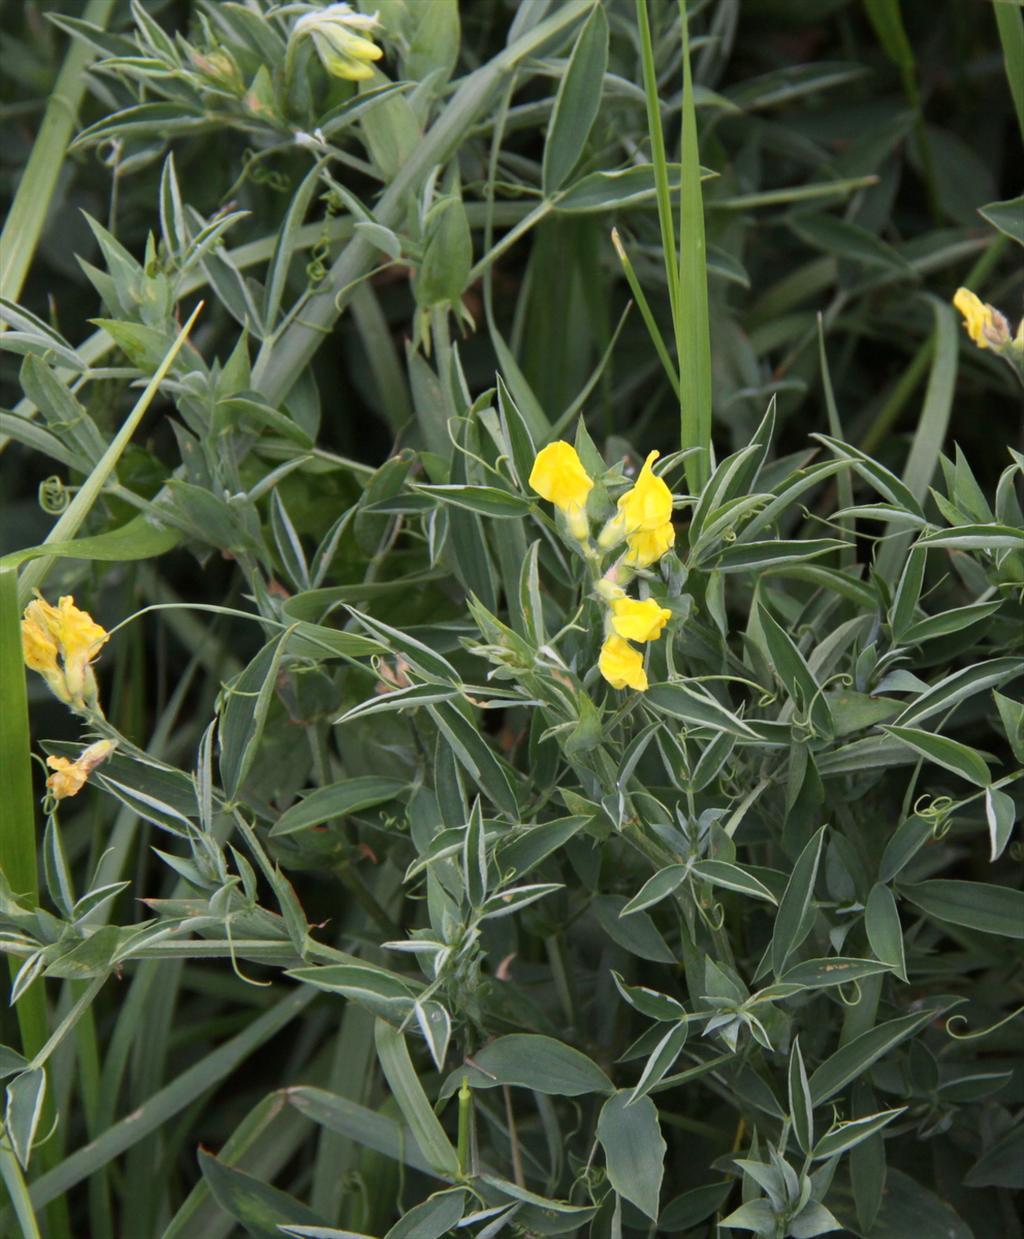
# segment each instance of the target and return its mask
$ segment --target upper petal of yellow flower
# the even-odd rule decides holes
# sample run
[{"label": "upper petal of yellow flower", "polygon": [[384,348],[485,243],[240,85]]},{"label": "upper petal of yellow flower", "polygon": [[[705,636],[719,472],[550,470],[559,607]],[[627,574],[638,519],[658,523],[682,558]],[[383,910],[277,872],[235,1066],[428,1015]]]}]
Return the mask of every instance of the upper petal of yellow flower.
[{"label": "upper petal of yellow flower", "polygon": [[46,629],[42,627],[26,613],[26,617],[22,620],[21,626],[24,661],[30,669],[43,673],[58,670],[57,665],[58,648]]},{"label": "upper petal of yellow flower", "polygon": [[612,626],[615,633],[622,638],[643,643],[655,640],[659,637],[672,614],[670,610],[662,607],[653,599],[637,600],[629,598],[615,599],[611,604]]},{"label": "upper petal of yellow flower", "polygon": [[613,688],[620,689],[630,687],[638,691],[646,691],[648,683],[641,653],[619,636],[614,634],[607,637],[601,649],[599,660],[599,669],[602,675]]},{"label": "upper petal of yellow flower", "polygon": [[619,511],[624,518],[626,533],[631,534],[640,531],[650,532],[663,526],[672,519],[672,494],[664,480],[654,474],[652,466],[660,453],[653,450],[648,456],[634,485],[618,502]]},{"label": "upper petal of yellow flower", "polygon": [[567,512],[572,508],[583,510],[594,483],[584,468],[576,451],[571,445],[563,441],[555,441],[544,447],[537,455],[529,479],[529,485],[543,498],[551,502],[562,511]]},{"label": "upper petal of yellow flower", "polygon": [[373,33],[380,25],[376,17],[357,13],[346,3],[334,3],[321,10],[306,14],[297,21],[292,32],[292,37],[298,39],[305,35],[312,36],[316,50],[326,69],[333,75],[344,79],[356,81],[369,79],[374,74],[370,63],[381,58],[384,52],[369,38],[355,32]]},{"label": "upper petal of yellow flower", "polygon": [[658,560],[675,545],[675,529],[670,520],[663,525],[651,531],[639,531],[630,536],[627,540],[629,550],[625,560],[626,564],[638,567],[646,567]]},{"label": "upper petal of yellow flower", "polygon": [[983,302],[970,290],[964,287],[959,287],[953,299],[953,303],[965,319],[965,327],[972,341],[980,348],[988,348],[989,344],[985,334],[985,328],[994,326],[994,312],[992,307]]}]

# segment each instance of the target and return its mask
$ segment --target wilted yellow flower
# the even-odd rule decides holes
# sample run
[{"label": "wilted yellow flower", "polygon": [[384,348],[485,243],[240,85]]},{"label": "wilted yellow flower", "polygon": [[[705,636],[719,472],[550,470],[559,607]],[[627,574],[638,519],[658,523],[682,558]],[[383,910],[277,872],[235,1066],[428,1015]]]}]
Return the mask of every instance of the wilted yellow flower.
[{"label": "wilted yellow flower", "polygon": [[1004,315],[989,304],[983,302],[969,289],[960,286],[953,299],[953,305],[964,315],[966,329],[971,339],[979,348],[1000,347],[1010,342],[1009,324]]},{"label": "wilted yellow flower", "polygon": [[28,667],[43,675],[52,691],[63,701],[77,708],[96,705],[97,687],[91,664],[110,635],[88,614],[75,607],[73,597],[62,595],[56,608],[39,597],[27,605],[21,625],[24,657]]},{"label": "wilted yellow flower", "polygon": [[370,39],[356,32],[373,32],[380,26],[376,15],[369,16],[356,12],[346,3],[333,3],[318,11],[307,13],[297,21],[292,31],[292,38],[296,41],[305,36],[312,37],[317,52],[325,68],[334,76],[353,81],[369,80],[373,74],[371,63],[381,58],[384,52]]},{"label": "wilted yellow flower", "polygon": [[661,453],[653,451],[648,456],[634,486],[618,500],[618,514],[609,521],[600,535],[599,542],[602,547],[608,548],[635,534],[660,531],[671,522],[672,510],[672,494],[664,480],[654,474],[652,465]]},{"label": "wilted yellow flower", "polygon": [[653,599],[649,598],[642,601],[625,597],[611,601],[611,625],[615,633],[622,638],[642,643],[652,641],[658,638],[672,614],[670,610],[662,607]]},{"label": "wilted yellow flower", "polygon": [[606,638],[601,650],[599,660],[599,671],[612,687],[620,690],[629,687],[641,692],[647,690],[648,682],[641,653],[620,636],[612,634]]},{"label": "wilted yellow flower", "polygon": [[48,777],[47,786],[57,800],[76,795],[85,784],[89,776],[96,767],[106,760],[116,747],[116,741],[102,740],[86,748],[74,762],[60,756],[49,756],[46,763],[55,773]]},{"label": "wilted yellow flower", "polygon": [[670,520],[652,531],[640,531],[628,537],[627,543],[629,550],[624,562],[628,565],[644,568],[657,561],[675,545],[675,530]]}]

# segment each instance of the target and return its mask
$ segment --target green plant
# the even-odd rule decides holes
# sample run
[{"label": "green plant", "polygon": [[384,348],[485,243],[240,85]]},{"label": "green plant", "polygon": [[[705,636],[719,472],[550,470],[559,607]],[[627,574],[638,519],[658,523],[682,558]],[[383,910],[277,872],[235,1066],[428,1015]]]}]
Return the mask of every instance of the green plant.
[{"label": "green plant", "polygon": [[[21,299],[0,304],[13,407],[0,412],[9,513],[0,570],[0,940],[14,979],[2,1033],[4,1234],[107,1237],[581,1235],[950,1236],[1019,1235],[1023,908],[1016,826],[1024,776],[1022,455],[1010,445],[1020,388],[1015,326],[990,309],[1020,302],[1020,211],[999,137],[1015,124],[1019,31],[1007,9],[972,35],[952,86],[936,66],[967,37],[957,13],[911,3],[828,4],[809,21],[790,3],[379,3],[379,25],[335,6],[195,4],[180,30],[168,5],[133,2],[127,26],[52,11],[52,25],[95,54],[87,116],[58,187],[89,202],[80,277],[62,266],[46,229]],[[22,29],[24,75],[56,50],[29,20]],[[28,605],[30,675],[26,701],[19,620]]]}]

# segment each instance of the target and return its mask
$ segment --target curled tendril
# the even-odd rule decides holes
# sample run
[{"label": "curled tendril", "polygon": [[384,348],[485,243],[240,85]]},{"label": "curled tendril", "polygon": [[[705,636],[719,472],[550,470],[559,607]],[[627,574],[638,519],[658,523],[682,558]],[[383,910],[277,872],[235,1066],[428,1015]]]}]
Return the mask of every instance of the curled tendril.
[{"label": "curled tendril", "polygon": [[116,169],[120,163],[123,150],[123,144],[120,138],[112,137],[99,144],[96,149],[96,156],[98,160],[104,167]]},{"label": "curled tendril", "polygon": [[971,1041],[985,1038],[1024,1013],[1024,1005],[1022,1005],[991,1026],[974,1032],[962,1033],[955,1032],[952,1027],[954,1021],[960,1022],[965,1025],[969,1022],[965,1014],[957,1013],[948,1017],[945,1026],[946,1033],[953,1039],[959,1041]]},{"label": "curled tendril", "polygon": [[55,474],[41,481],[38,488],[38,501],[41,508],[50,515],[57,515],[65,511],[68,506],[73,488],[68,488],[60,477]]},{"label": "curled tendril", "polygon": [[1009,858],[1018,863],[1024,862],[1024,843],[1016,841],[1010,847],[1008,851]]},{"label": "curled tendril", "polygon": [[275,193],[286,193],[291,189],[292,183],[291,178],[286,174],[278,171],[265,168],[259,163],[263,156],[248,147],[242,154],[243,171],[242,179],[250,179],[254,184],[264,185]]},{"label": "curled tendril", "polygon": [[847,983],[851,990],[851,997],[848,998],[844,992],[845,986],[841,984],[838,988],[839,997],[843,1004],[849,1007],[855,1007],[860,1003],[862,996],[862,990],[858,980],[853,980]]},{"label": "curled tendril", "polygon": [[723,904],[717,901],[711,904],[710,909],[706,909],[700,901],[696,899],[695,903],[700,916],[711,932],[719,932],[725,925],[725,910]]},{"label": "curled tendril", "polygon": [[311,249],[311,257],[305,268],[308,281],[312,288],[318,287],[326,277],[327,271],[327,262],[330,252],[329,240],[323,235]]},{"label": "curled tendril", "polygon": [[951,816],[953,811],[956,807],[956,802],[948,796],[931,797],[927,795],[922,795],[915,802],[913,808],[914,815],[931,825],[932,838],[937,841],[942,840],[952,827]]}]

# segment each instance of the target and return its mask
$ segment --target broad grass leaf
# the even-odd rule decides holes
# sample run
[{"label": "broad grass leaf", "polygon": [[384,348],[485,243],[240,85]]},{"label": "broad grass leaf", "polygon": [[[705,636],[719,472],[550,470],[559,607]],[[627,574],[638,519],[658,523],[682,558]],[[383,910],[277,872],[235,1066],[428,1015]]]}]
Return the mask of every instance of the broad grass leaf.
[{"label": "broad grass leaf", "polygon": [[201,1147],[198,1153],[199,1164],[205,1181],[221,1207],[234,1218],[253,1239],[280,1239],[280,1224],[295,1223],[316,1226],[326,1226],[326,1221],[292,1196],[246,1173],[227,1165]]},{"label": "broad grass leaf", "polygon": [[926,881],[900,886],[900,893],[919,909],[935,919],[981,932],[1024,941],[1024,892],[1008,887],[956,879],[931,879]]},{"label": "broad grass leaf", "polygon": [[456,1153],[429,1102],[414,1068],[403,1035],[379,1017],[375,1024],[375,1043],[380,1064],[395,1100],[426,1159],[436,1172],[453,1177],[458,1174],[458,1161]]},{"label": "broad grass leaf", "polygon": [[429,1175],[437,1174],[404,1125],[389,1116],[367,1108],[347,1098],[313,1086],[300,1086],[287,1089],[287,1101],[312,1121],[351,1140],[356,1144]]},{"label": "broad grass leaf", "polygon": [[631,1104],[629,1092],[624,1090],[609,1097],[602,1108],[597,1125],[597,1138],[604,1151],[609,1181],[617,1193],[635,1205],[650,1219],[657,1221],[667,1146],[660,1130],[657,1110],[650,1098],[644,1097]]}]

